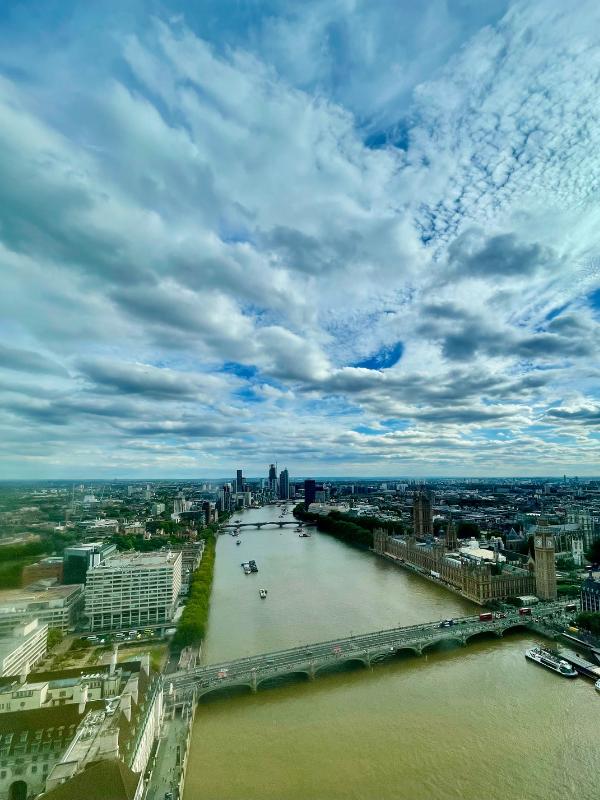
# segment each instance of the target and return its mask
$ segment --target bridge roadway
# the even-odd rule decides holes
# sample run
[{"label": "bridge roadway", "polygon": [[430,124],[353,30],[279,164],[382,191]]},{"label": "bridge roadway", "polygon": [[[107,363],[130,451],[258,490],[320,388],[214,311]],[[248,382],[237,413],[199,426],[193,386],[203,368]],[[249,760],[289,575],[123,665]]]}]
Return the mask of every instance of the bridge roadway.
[{"label": "bridge roadway", "polygon": [[444,626],[440,621],[367,633],[234,660],[173,673],[165,678],[166,689],[174,703],[183,702],[226,687],[246,686],[255,692],[264,681],[291,675],[304,675],[313,680],[320,671],[346,663],[359,662],[367,666],[403,651],[411,651],[420,656],[427,648],[444,641],[454,641],[465,646],[470,638],[484,634],[492,634],[500,637],[511,628],[525,627],[547,636],[555,637],[553,626],[564,614],[564,603],[548,603],[533,608],[531,616],[521,616],[516,609],[490,621],[481,621],[478,616],[455,618],[452,626]]}]

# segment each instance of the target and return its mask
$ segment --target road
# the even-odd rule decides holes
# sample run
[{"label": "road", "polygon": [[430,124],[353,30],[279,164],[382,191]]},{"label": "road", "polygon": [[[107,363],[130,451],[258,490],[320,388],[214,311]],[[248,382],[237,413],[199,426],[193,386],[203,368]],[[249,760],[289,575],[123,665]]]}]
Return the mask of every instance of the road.
[{"label": "road", "polygon": [[188,716],[184,714],[183,718],[178,715],[173,719],[164,720],[154,768],[146,796],[146,800],[164,800],[166,792],[172,791],[173,800],[178,800],[178,790],[181,761],[183,757],[188,727]]}]

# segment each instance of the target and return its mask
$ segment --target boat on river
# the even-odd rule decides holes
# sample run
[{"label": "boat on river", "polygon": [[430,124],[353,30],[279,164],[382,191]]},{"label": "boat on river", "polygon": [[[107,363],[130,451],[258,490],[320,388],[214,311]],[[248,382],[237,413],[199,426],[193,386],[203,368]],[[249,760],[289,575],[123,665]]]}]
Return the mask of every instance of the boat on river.
[{"label": "boat on river", "polygon": [[238,539],[236,542],[236,545],[240,545],[241,544],[241,540]]},{"label": "boat on river", "polygon": [[310,538],[311,536],[311,534],[307,532],[303,532],[299,534],[299,538]]},{"label": "boat on river", "polygon": [[262,588],[260,589],[259,590],[259,595],[261,599],[266,599],[267,595],[267,589]]},{"label": "boat on river", "polygon": [[600,678],[595,684],[595,688],[600,694]]},{"label": "boat on river", "polygon": [[577,677],[578,673],[569,662],[549,651],[539,647],[535,647],[525,651],[525,657],[564,677],[571,678]]}]

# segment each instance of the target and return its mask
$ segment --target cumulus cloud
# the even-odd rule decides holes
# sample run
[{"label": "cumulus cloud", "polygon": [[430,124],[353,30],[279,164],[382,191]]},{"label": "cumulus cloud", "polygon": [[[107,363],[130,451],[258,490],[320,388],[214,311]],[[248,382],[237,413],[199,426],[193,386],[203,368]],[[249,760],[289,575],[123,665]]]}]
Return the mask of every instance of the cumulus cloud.
[{"label": "cumulus cloud", "polygon": [[[539,472],[548,456],[562,470],[577,464],[578,474],[597,471],[598,318],[594,301],[600,285],[597,235],[600,225],[595,178],[600,149],[597,88],[600,48],[594,38],[600,12],[591,0],[573,10],[560,2],[505,0],[483,4],[323,2],[265,4],[250,21],[241,7],[232,12],[216,0],[178,17],[168,0],[154,18],[147,3],[61,4],[60,14],[36,0],[36,15],[8,10],[0,30],[0,371],[0,469],[5,476],[89,473],[214,474],[243,462],[251,472],[278,457],[294,471],[327,473]],[[62,48],[43,49],[60,29],[69,32]]]}]

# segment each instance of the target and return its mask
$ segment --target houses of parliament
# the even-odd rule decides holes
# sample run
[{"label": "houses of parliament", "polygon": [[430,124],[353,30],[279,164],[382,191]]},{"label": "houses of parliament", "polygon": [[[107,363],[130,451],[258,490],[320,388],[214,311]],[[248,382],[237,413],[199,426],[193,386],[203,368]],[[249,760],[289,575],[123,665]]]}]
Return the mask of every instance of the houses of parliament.
[{"label": "houses of parliament", "polygon": [[496,550],[494,560],[485,560],[466,556],[458,550],[456,528],[451,519],[447,524],[445,536],[434,539],[431,496],[425,491],[419,491],[415,494],[413,508],[413,532],[407,536],[390,535],[380,528],[374,531],[374,551],[379,554],[421,573],[453,589],[466,598],[482,605],[493,600],[502,600],[511,597],[536,595],[541,600],[556,600],[556,578],[553,535],[544,533],[543,522],[534,536],[535,560],[530,559],[527,567],[508,564],[500,560]]}]

